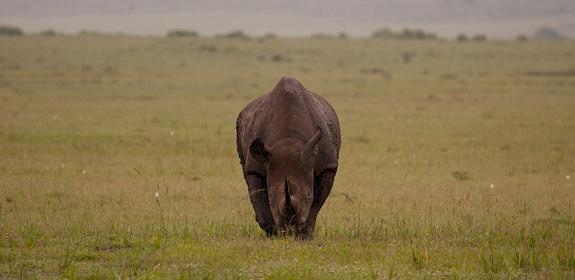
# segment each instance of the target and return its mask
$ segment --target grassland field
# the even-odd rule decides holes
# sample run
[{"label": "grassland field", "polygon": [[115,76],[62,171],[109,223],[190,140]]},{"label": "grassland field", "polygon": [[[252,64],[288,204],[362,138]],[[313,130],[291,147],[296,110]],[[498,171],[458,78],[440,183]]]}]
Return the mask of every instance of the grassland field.
[{"label": "grassland field", "polygon": [[[285,38],[241,40],[218,38],[171,38],[104,35],[100,36],[0,37],[0,278],[44,279],[49,278],[90,279],[128,278],[227,279],[390,279],[575,278],[575,42],[466,42],[398,40]],[[325,97],[335,107],[341,121],[342,145],[339,170],[331,196],[320,213],[314,240],[300,241],[292,237],[267,238],[254,219],[235,146],[235,122],[238,112],[252,99],[269,91],[282,76],[294,76],[307,88]]]}]

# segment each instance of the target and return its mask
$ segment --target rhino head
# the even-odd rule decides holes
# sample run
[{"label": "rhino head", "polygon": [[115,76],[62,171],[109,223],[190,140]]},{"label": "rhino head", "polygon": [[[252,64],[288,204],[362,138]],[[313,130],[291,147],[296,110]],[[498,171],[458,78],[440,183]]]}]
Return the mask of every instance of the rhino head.
[{"label": "rhino head", "polygon": [[250,147],[251,156],[258,161],[265,164],[266,168],[266,179],[270,208],[274,221],[277,230],[281,232],[295,230],[296,233],[305,231],[306,224],[314,198],[314,171],[315,159],[317,151],[316,147],[322,136],[322,130],[318,127],[312,137],[306,142],[296,138],[286,138],[278,141],[269,147],[259,138],[253,141]]}]

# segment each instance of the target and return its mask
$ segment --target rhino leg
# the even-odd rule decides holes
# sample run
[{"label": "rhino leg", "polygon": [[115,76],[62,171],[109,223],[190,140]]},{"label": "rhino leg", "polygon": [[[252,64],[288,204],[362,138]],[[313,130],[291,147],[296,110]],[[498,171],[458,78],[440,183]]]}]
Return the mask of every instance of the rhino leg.
[{"label": "rhino leg", "polygon": [[248,175],[246,178],[246,182],[248,186],[250,200],[254,209],[255,215],[256,220],[261,228],[270,236],[276,233],[275,225],[269,204],[267,189],[265,182],[266,180],[253,175]]},{"label": "rhino leg", "polygon": [[320,210],[330,193],[333,185],[335,176],[335,172],[331,171],[328,171],[321,174],[315,179],[314,194],[314,200],[311,207],[307,222],[303,228],[297,232],[298,236],[304,239],[312,238],[315,227],[317,216]]}]

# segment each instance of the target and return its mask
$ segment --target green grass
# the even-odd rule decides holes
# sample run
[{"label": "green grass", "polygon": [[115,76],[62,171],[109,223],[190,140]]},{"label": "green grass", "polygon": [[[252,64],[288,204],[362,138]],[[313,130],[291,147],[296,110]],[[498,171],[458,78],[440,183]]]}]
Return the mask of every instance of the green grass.
[{"label": "green grass", "polygon": [[[492,42],[470,43],[342,39],[296,39],[244,40],[199,38],[151,38],[116,36],[26,36],[18,38],[0,38],[0,277],[47,278],[265,278],[269,279],[344,278],[575,278],[575,51],[572,42]],[[319,215],[316,238],[301,242],[290,237],[266,238],[255,222],[235,148],[235,117],[251,99],[270,90],[283,74],[298,78],[307,88],[327,98],[339,114],[343,138],[339,170],[332,194]],[[159,187],[159,202],[153,197]]]}]

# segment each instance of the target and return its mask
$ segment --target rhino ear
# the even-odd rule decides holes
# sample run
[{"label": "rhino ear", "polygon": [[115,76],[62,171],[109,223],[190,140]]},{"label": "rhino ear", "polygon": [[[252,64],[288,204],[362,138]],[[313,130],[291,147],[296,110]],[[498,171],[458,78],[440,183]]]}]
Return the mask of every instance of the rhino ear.
[{"label": "rhino ear", "polygon": [[250,146],[250,151],[251,155],[256,161],[261,162],[265,162],[269,160],[270,153],[263,142],[260,138],[256,138],[252,143]]}]

